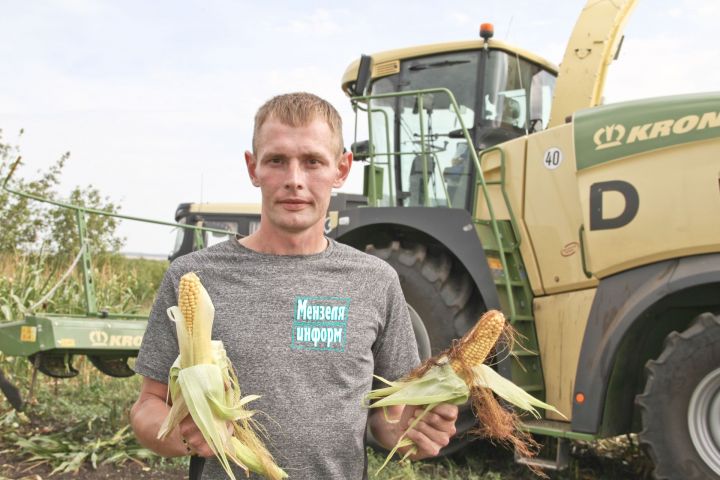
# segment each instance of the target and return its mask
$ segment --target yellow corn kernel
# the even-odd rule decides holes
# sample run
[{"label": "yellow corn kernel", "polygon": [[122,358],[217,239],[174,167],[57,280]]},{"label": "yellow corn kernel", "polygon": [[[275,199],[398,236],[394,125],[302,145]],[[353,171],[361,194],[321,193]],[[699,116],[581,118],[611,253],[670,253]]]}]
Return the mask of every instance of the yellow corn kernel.
[{"label": "yellow corn kernel", "polygon": [[458,347],[455,351],[450,360],[451,365],[454,370],[459,373],[463,370],[462,366],[471,367],[479,365],[484,362],[501,335],[505,326],[505,319],[502,313],[496,310],[492,310],[487,312],[480,318],[476,324],[460,341]]},{"label": "yellow corn kernel", "polygon": [[212,357],[211,338],[214,313],[214,308],[209,296],[197,275],[193,272],[189,272],[181,277],[179,285],[178,305],[183,317],[190,344],[186,351],[191,355],[191,359],[182,359],[183,368],[190,365],[205,364],[213,364]]},{"label": "yellow corn kernel", "polygon": [[181,276],[179,287],[179,306],[184,318],[186,328],[191,335],[192,333],[194,324],[197,320],[197,316],[199,291],[201,284],[199,277],[195,273],[191,272]]}]

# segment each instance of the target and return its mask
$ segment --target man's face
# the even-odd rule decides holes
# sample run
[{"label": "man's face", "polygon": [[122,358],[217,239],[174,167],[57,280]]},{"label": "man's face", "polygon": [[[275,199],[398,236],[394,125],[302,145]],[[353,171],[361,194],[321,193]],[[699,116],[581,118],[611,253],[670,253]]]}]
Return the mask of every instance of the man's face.
[{"label": "man's face", "polygon": [[336,139],[325,121],[316,119],[304,126],[292,127],[270,118],[261,127],[256,137],[257,150],[255,154],[244,152],[247,166],[253,184],[260,187],[262,194],[262,226],[290,233],[301,233],[316,227],[321,233],[332,189],[341,187],[349,172],[352,158],[350,153],[339,154]]}]

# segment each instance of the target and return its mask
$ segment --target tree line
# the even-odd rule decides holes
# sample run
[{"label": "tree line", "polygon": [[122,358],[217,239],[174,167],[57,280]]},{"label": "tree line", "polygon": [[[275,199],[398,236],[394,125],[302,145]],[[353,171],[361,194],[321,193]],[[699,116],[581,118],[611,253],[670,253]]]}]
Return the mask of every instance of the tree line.
[{"label": "tree line", "polygon": [[[80,248],[80,242],[75,211],[15,195],[4,189],[0,189],[0,254],[42,251],[61,256],[74,256]],[[64,167],[71,157],[69,152],[65,152],[48,168],[28,175],[22,161],[7,184],[10,189],[25,192],[56,201],[116,213],[120,211],[120,206],[91,185],[73,187],[69,194],[61,195],[59,188]],[[99,215],[86,215],[86,236],[93,253],[117,253],[125,240],[117,235],[118,218]],[[0,128],[0,182],[4,182],[14,163],[20,156],[20,148],[7,142],[3,137],[3,132]]]}]

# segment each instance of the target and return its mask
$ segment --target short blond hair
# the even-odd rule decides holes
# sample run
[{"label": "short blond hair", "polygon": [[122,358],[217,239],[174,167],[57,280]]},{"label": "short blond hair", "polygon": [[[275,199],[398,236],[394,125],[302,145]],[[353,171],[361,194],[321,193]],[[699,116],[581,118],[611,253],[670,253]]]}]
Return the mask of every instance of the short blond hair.
[{"label": "short blond hair", "polygon": [[311,121],[318,119],[326,122],[337,142],[338,156],[343,152],[344,146],[342,135],[342,120],[336,109],[327,101],[313,94],[304,92],[294,92],[273,97],[260,107],[255,116],[255,120],[252,144],[254,153],[257,153],[258,147],[257,143],[260,129],[267,120],[272,118],[286,125],[294,127],[308,125]]}]

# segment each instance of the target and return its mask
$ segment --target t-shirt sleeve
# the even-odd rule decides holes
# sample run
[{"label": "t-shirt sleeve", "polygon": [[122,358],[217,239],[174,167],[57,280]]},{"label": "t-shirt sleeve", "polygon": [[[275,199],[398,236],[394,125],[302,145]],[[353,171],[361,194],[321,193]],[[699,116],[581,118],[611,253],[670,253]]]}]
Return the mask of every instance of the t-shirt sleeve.
[{"label": "t-shirt sleeve", "polygon": [[415,337],[412,326],[407,305],[399,281],[397,274],[394,270],[390,270],[388,286],[385,297],[386,305],[386,314],[385,323],[373,347],[375,362],[374,374],[390,380],[395,380],[404,376],[420,363]]},{"label": "t-shirt sleeve", "polygon": [[169,307],[177,304],[177,287],[180,277],[172,265],[166,273],[160,286],[148,320],[148,325],[143,337],[134,369],[136,373],[163,383],[167,383],[170,368],[178,355],[177,337],[175,325],[168,317],[166,312]]}]

